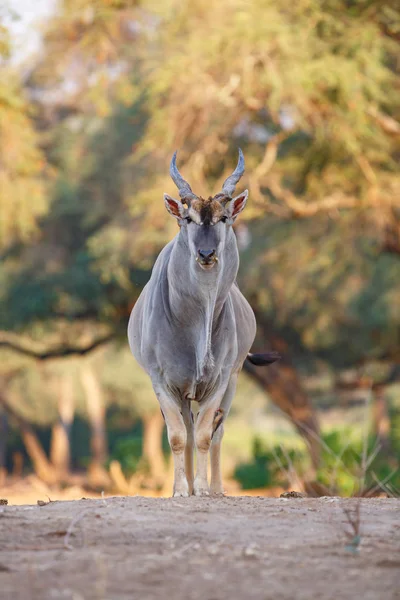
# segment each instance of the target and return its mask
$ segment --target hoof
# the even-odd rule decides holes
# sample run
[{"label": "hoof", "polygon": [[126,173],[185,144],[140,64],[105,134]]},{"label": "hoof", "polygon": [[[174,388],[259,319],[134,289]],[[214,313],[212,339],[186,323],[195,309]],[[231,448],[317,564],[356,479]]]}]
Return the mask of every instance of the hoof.
[{"label": "hoof", "polygon": [[173,497],[189,497],[189,492],[186,490],[177,490],[173,492]]},{"label": "hoof", "polygon": [[193,493],[194,495],[198,497],[202,497],[209,496],[210,494],[210,492],[206,489],[195,489]]},{"label": "hoof", "polygon": [[226,495],[225,491],[221,488],[215,488],[215,489],[211,487],[211,495],[218,496],[220,496],[221,497]]},{"label": "hoof", "polygon": [[175,484],[173,490],[173,497],[189,497],[189,487],[187,482],[185,478],[176,483]]},{"label": "hoof", "polygon": [[195,481],[194,485],[193,494],[196,496],[209,496],[210,494],[209,488],[207,483],[202,483],[198,482],[197,484]]}]

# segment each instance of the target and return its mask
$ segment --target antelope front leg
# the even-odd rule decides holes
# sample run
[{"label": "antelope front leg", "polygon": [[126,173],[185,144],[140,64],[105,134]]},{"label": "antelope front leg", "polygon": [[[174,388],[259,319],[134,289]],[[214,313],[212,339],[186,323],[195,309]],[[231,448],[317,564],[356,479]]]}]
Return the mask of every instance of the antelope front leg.
[{"label": "antelope front leg", "polygon": [[237,379],[237,374],[233,374],[231,378],[225,393],[221,402],[220,407],[216,412],[214,417],[212,442],[210,451],[211,459],[211,494],[222,494],[224,493],[221,470],[221,445],[224,432],[224,427],[223,422],[229,413],[236,387]]},{"label": "antelope front leg", "polygon": [[206,406],[200,408],[195,425],[195,441],[197,453],[197,470],[194,482],[194,495],[201,496],[209,495],[210,492],[207,477],[208,455],[210,449],[214,428],[214,423],[216,415],[218,411],[218,400],[209,401]]},{"label": "antelope front leg", "polygon": [[189,497],[189,487],[185,472],[185,451],[187,439],[186,427],[178,404],[171,398],[164,391],[161,387],[154,385],[154,388],[167,425],[168,438],[172,453],[174,462],[174,477],[173,496]]},{"label": "antelope front leg", "polygon": [[223,494],[224,492],[222,480],[221,467],[221,445],[223,434],[223,426],[222,423],[215,432],[213,437],[210,451],[211,461],[211,494]]},{"label": "antelope front leg", "polygon": [[194,447],[194,428],[193,417],[189,401],[186,406],[185,404],[182,409],[182,414],[186,429],[187,435],[185,450],[185,471],[188,484],[189,488],[189,494],[193,494],[194,476],[194,466],[193,462],[194,456],[193,457]]}]

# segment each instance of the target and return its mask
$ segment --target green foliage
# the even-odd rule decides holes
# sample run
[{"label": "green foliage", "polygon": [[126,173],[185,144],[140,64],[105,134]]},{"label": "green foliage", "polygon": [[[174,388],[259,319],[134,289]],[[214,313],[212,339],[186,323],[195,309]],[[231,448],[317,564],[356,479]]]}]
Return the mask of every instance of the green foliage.
[{"label": "green foliage", "polygon": [[[249,165],[253,170],[260,161],[265,143],[258,143],[255,126],[265,139],[282,130],[286,131],[286,151],[280,155],[274,174],[281,176],[284,184],[309,200],[337,191],[345,194],[366,192],[371,184],[365,170],[371,165],[380,184],[397,181],[391,152],[396,146],[370,114],[372,109],[379,107],[398,115],[400,106],[396,89],[398,84],[397,45],[391,35],[382,35],[382,18],[388,8],[384,3],[369,12],[365,3],[352,4],[342,1],[321,4],[315,0],[307,0],[295,6],[289,1],[254,0],[247,2],[226,0],[205,8],[204,2],[168,2],[169,12],[162,30],[160,54],[164,57],[150,75],[151,120],[146,139],[147,147],[152,150],[162,141],[167,141],[167,150],[185,145],[190,152],[189,166],[195,176],[200,163],[206,172],[215,172],[215,163],[220,164],[228,146],[237,146],[237,138],[248,145]],[[252,182],[258,177],[256,170]]]},{"label": "green foliage", "polygon": [[317,479],[325,486],[327,490],[350,496],[358,492],[362,476],[361,469],[361,440],[352,441],[350,445],[348,440],[351,440],[351,433],[350,429],[340,430],[336,430],[322,436],[322,452],[321,463],[322,465],[317,474]]},{"label": "green foliage", "polygon": [[[397,458],[389,458],[376,447],[377,440],[370,435],[364,449],[364,441],[360,438],[355,438],[350,428],[333,431],[323,436],[321,467],[317,474],[317,478],[327,489],[342,495],[349,496],[358,494],[365,489],[370,489],[375,487],[379,490],[379,482],[388,483],[395,490],[399,490],[400,480],[400,464]],[[399,441],[392,423],[392,436],[397,446]],[[367,469],[363,472],[363,455],[365,455]],[[374,459],[375,450],[378,450]]]},{"label": "green foliage", "polygon": [[71,431],[71,456],[72,468],[81,470],[89,466],[91,453],[90,446],[90,430],[89,425],[85,417],[78,414],[75,416]]},{"label": "green foliage", "polygon": [[11,16],[12,12],[3,7],[0,13],[0,187],[0,251],[17,240],[29,241],[34,234],[38,234],[37,220],[47,212],[49,203],[49,178],[51,173],[47,167],[46,157],[40,145],[40,135],[35,125],[33,107],[27,96],[27,91],[22,84],[20,74],[10,63],[11,49],[11,36],[7,28],[2,22],[6,16]]},{"label": "green foliage", "polygon": [[400,457],[400,411],[398,407],[394,405],[389,408],[390,430],[390,435],[389,437],[391,446],[394,454]]},{"label": "green foliage", "polygon": [[[400,491],[400,469],[399,454],[400,440],[398,419],[394,418],[391,422],[390,440],[392,447],[392,456],[388,458],[387,454],[376,448],[377,439],[369,436],[364,452],[364,442],[360,437],[356,437],[350,428],[335,429],[321,436],[321,465],[317,472],[316,480],[324,486],[328,494],[337,494],[343,496],[358,495],[360,491],[374,489],[384,491],[386,485],[390,492],[397,496]],[[268,447],[260,438],[256,437],[253,440],[252,461],[238,465],[234,472],[234,477],[241,485],[243,489],[250,489],[277,486],[285,486],[289,484],[287,476],[293,469],[300,480],[307,469],[306,455],[296,450],[283,451],[282,446]],[[366,469],[363,473],[363,457],[365,451]],[[379,483],[383,484],[381,489]]]},{"label": "green foliage", "polygon": [[[129,216],[122,182],[126,177],[123,162],[129,158],[132,145],[141,132],[137,124],[126,125],[139,108],[134,107],[129,111],[121,108],[105,125],[101,133],[88,131],[86,135],[71,130],[69,120],[55,128],[51,133],[54,138],[49,155],[58,174],[53,188],[52,211],[42,223],[42,240],[29,249],[29,255],[17,261],[14,253],[4,262],[4,277],[8,277],[7,284],[3,287],[0,302],[5,307],[0,313],[4,320],[0,326],[11,328],[25,326],[38,320],[43,321],[54,319],[54,314],[72,315],[84,313],[103,321],[118,321],[120,310],[138,296],[137,284],[143,284],[146,272],[131,260],[135,252],[130,231],[136,224]],[[154,244],[149,251],[153,257]]]},{"label": "green foliage", "polygon": [[[34,90],[47,158],[57,175],[50,194],[52,210],[41,229],[42,242],[9,258],[4,265],[7,277],[3,290],[4,322],[13,328],[51,319],[54,314],[87,314],[114,327],[124,320],[147,278],[156,254],[177,228],[166,216],[161,195],[167,185],[167,161],[173,148],[182,147],[185,174],[201,194],[206,185],[219,186],[226,167],[233,162],[238,143],[245,147],[252,202],[246,212],[251,222],[252,244],[244,259],[242,287],[266,316],[274,319],[282,330],[296,332],[305,348],[341,366],[359,359],[367,351],[374,355],[394,346],[399,290],[398,260],[379,254],[381,235],[399,178],[393,164],[398,140],[384,129],[377,115],[398,118],[400,104],[395,90],[399,80],[394,32],[396,12],[384,4],[351,3],[341,0],[326,4],[308,0],[295,7],[287,1],[281,6],[268,0],[224,1],[206,9],[202,1],[180,3],[171,0],[156,8],[149,3],[67,0],[46,27],[45,51],[37,62],[26,87]],[[306,203],[331,196],[358,199],[357,210],[333,221],[331,213],[298,222],[282,204],[285,189]],[[274,163],[264,172],[266,142],[278,134],[281,143]],[[372,195],[384,204],[370,203]]]},{"label": "green foliage", "polygon": [[[63,344],[104,331],[119,333],[124,341],[128,314],[147,280],[157,252],[177,232],[175,221],[166,216],[161,193],[173,190],[167,173],[171,152],[179,147],[179,166],[198,194],[217,191],[236,159],[238,145],[244,148],[251,201],[240,221],[251,237],[251,246],[243,252],[239,284],[259,314],[295,353],[296,363],[311,372],[321,359],[333,369],[351,366],[367,359],[398,355],[400,284],[400,248],[398,155],[400,110],[399,11],[390,1],[321,1],[223,0],[216,2],[168,0],[162,3],[130,0],[63,0],[46,26],[42,53],[30,65],[29,76],[23,80],[9,61],[9,31],[0,27],[0,246],[4,249],[0,270],[0,327],[46,342]],[[108,406],[118,404],[138,418],[157,407],[153,392],[127,352],[116,344],[92,359]],[[9,387],[10,400],[30,419],[46,424],[56,418],[56,395],[47,382],[55,373],[44,376],[25,360],[5,357],[0,372],[24,369]],[[257,445],[252,465],[241,465],[236,473],[244,485],[268,485],[282,480],[272,452]],[[345,470],[336,469],[338,489],[350,491],[358,446],[344,451]],[[334,436],[326,441],[337,450],[341,440]],[[83,393],[75,383],[77,399]],[[328,471],[334,467],[325,456]],[[329,474],[319,473],[322,482]]]},{"label": "green foliage", "polygon": [[[103,118],[112,113],[114,101],[118,101],[128,105],[136,98],[136,87],[126,74],[134,58],[141,35],[139,2],[133,0],[121,1],[95,0],[64,0],[55,16],[51,19],[45,32],[45,40],[46,51],[40,59],[32,76],[32,84],[47,89],[57,90],[57,102],[73,110],[77,105],[80,113],[87,114],[95,114]],[[60,89],[67,81],[69,84],[64,91]],[[130,25],[136,21],[138,25],[136,30]]]},{"label": "green foliage", "polygon": [[285,336],[300,338],[303,349],[328,360],[331,365],[343,368],[367,357],[375,358],[387,351],[394,351],[398,343],[397,330],[400,324],[400,315],[397,307],[400,294],[400,262],[397,257],[378,253],[373,232],[365,228],[365,224],[355,214],[342,217],[340,221],[333,222],[328,216],[322,215],[303,221],[280,223],[273,219],[252,224],[250,230],[253,236],[251,248],[242,255],[241,286],[261,313],[273,323],[275,328],[285,329]]},{"label": "green foliage", "polygon": [[12,408],[27,421],[43,427],[53,424],[57,419],[56,393],[56,388],[50,374],[42,368],[31,369],[27,368],[20,371],[18,376],[14,377],[8,388],[8,402]]},{"label": "green foliage", "polygon": [[290,470],[290,464],[294,462],[298,465],[300,456],[298,452],[291,450],[285,453],[279,445],[272,448],[266,447],[258,436],[253,439],[252,462],[239,464],[235,469],[234,473],[234,477],[241,485],[243,489],[250,489],[282,485],[285,475],[285,470]]},{"label": "green foliage", "polygon": [[133,475],[141,464],[142,450],[142,438],[135,436],[130,436],[118,439],[114,447],[110,456],[110,460],[116,460],[120,463],[124,473],[128,476]]},{"label": "green foliage", "polygon": [[113,346],[107,349],[97,362],[99,370],[100,380],[103,387],[110,399],[115,401],[119,407],[123,408],[132,415],[137,417],[141,417],[159,410],[159,405],[157,400],[149,377],[145,371],[139,366],[133,357],[128,347],[124,346]]},{"label": "green foliage", "polygon": [[4,248],[19,239],[25,241],[32,239],[32,235],[38,232],[37,225],[38,219],[46,213],[49,204],[48,187],[49,171],[46,172],[46,158],[39,145],[39,136],[32,121],[32,108],[25,98],[25,92],[21,87],[17,74],[10,68],[0,64],[0,153],[1,157],[0,180],[0,248]]}]

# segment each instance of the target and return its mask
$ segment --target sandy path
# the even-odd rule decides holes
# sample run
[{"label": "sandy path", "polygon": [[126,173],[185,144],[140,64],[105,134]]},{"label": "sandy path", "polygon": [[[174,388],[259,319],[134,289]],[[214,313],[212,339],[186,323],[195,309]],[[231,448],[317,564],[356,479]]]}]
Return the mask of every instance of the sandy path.
[{"label": "sandy path", "polygon": [[384,600],[400,599],[400,499],[363,499],[361,506],[362,540],[359,556],[346,551],[344,506],[354,507],[357,500],[319,499],[281,499],[238,497],[212,498],[164,499],[132,497],[52,503],[45,506],[0,506],[0,598],[6,600],[46,600],[50,599],[83,600],[142,600],[151,599],[184,600],[260,599],[301,600],[320,599]]}]

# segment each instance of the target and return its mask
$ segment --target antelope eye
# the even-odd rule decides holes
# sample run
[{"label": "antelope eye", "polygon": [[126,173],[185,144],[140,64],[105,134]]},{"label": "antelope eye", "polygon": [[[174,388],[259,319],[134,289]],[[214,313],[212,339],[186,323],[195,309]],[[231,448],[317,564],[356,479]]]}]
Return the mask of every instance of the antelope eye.
[{"label": "antelope eye", "polygon": [[192,219],[190,217],[186,217],[185,220],[188,224],[192,222]]},{"label": "antelope eye", "polygon": [[225,223],[227,220],[227,216],[223,216],[220,220],[221,222]]}]

